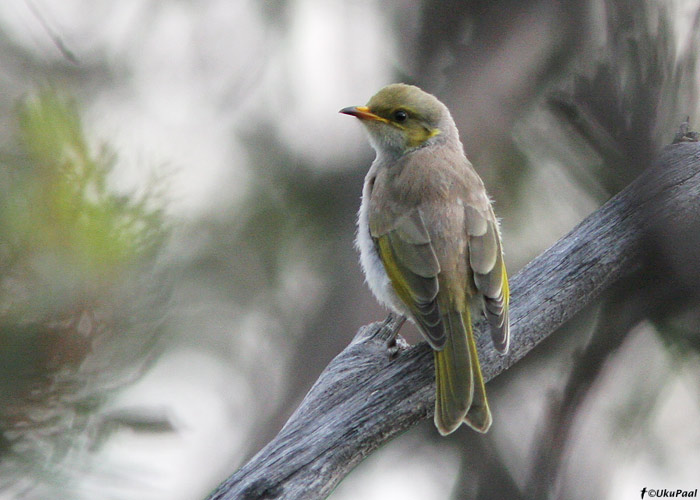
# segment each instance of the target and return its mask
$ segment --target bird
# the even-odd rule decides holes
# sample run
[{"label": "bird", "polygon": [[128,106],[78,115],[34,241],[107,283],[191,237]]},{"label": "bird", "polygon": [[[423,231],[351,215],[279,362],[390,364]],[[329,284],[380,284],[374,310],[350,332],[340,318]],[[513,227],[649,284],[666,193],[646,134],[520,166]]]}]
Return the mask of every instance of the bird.
[{"label": "bird", "polygon": [[480,433],[487,432],[492,423],[472,325],[472,317],[483,313],[488,320],[493,345],[499,353],[507,353],[510,336],[509,313],[509,289],[499,224],[483,182],[465,155],[456,125],[447,107],[434,96],[413,85],[395,83],[382,88],[365,105],[342,108],[339,112],[360,119],[376,155],[365,177],[357,223],[356,245],[367,284],[378,301],[395,313],[414,322],[434,353],[436,389],[434,423],[440,435],[452,434],[463,422]]}]

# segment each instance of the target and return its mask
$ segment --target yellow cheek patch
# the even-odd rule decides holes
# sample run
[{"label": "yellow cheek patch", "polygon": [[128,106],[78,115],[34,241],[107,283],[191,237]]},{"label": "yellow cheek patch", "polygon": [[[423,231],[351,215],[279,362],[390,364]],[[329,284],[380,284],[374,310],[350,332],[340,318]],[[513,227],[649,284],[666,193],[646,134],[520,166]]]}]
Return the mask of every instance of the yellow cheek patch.
[{"label": "yellow cheek patch", "polygon": [[437,128],[432,129],[428,129],[422,127],[418,128],[406,130],[408,137],[408,147],[415,147],[419,146],[429,139],[440,134],[441,130]]},{"label": "yellow cheek patch", "polygon": [[429,137],[427,138],[430,138],[438,135],[441,134],[441,130],[437,128],[434,129],[432,129],[429,133]]}]

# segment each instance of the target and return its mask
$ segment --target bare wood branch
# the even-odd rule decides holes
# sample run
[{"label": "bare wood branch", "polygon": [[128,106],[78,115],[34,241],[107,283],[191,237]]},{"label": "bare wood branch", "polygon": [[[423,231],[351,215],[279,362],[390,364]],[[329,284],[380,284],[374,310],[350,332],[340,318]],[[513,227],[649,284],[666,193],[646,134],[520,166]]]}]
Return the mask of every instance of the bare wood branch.
[{"label": "bare wood branch", "polygon": [[[366,456],[398,434],[425,418],[432,416],[434,401],[433,356],[425,342],[412,347],[403,346],[395,358],[389,359],[385,343],[395,325],[375,323],[360,328],[351,344],[328,365],[299,407],[276,437],[245,465],[221,484],[209,499],[296,499],[323,498]],[[642,243],[650,227],[673,220],[680,214],[700,224],[700,143],[682,143],[665,148],[655,165],[514,276],[511,281],[512,300],[511,307],[512,337],[510,353],[501,357],[491,346],[487,335],[479,335],[479,350],[486,379],[490,380],[525,356],[531,349],[622,277],[639,270],[643,266]],[[486,331],[481,322],[476,331]]]}]

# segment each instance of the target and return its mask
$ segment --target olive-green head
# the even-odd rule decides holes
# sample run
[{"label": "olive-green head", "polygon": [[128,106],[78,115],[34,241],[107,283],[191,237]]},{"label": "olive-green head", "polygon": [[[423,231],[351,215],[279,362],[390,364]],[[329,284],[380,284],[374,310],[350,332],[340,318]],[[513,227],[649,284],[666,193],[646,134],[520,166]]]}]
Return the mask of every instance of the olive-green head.
[{"label": "olive-green head", "polygon": [[354,116],[361,120],[369,134],[370,142],[378,154],[387,154],[397,157],[423,146],[444,140],[458,133],[448,110],[437,98],[415,86],[398,83],[386,86],[371,98],[366,106],[355,106],[342,109],[341,113]]}]

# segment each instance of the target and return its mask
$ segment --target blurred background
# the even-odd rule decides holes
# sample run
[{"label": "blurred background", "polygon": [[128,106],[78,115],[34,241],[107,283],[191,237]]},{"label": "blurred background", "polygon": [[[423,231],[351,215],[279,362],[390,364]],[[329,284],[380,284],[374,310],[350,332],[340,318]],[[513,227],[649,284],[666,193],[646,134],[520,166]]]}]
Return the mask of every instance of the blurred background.
[{"label": "blurred background", "polygon": [[[383,85],[398,81],[416,84],[438,96],[452,110],[468,155],[486,183],[501,219],[508,267],[512,275],[636,177],[687,118],[697,126],[700,1],[592,0],[588,1],[286,0],[184,0],[164,2],[151,0],[3,0],[0,9],[0,499],[193,499],[202,498],[274,436],[329,361],[351,340],[359,326],[385,317],[364,285],[352,239],[362,180],[374,156],[357,122],[336,112],[344,106],[363,104]],[[465,428],[444,440],[428,420],[374,453],[338,486],[331,499],[345,499],[638,498],[641,488],[700,488],[700,341],[698,227],[677,226],[649,232],[646,271],[621,283],[488,386],[495,422],[489,435],[479,436]],[[412,342],[420,339],[408,325],[401,332]]]}]

